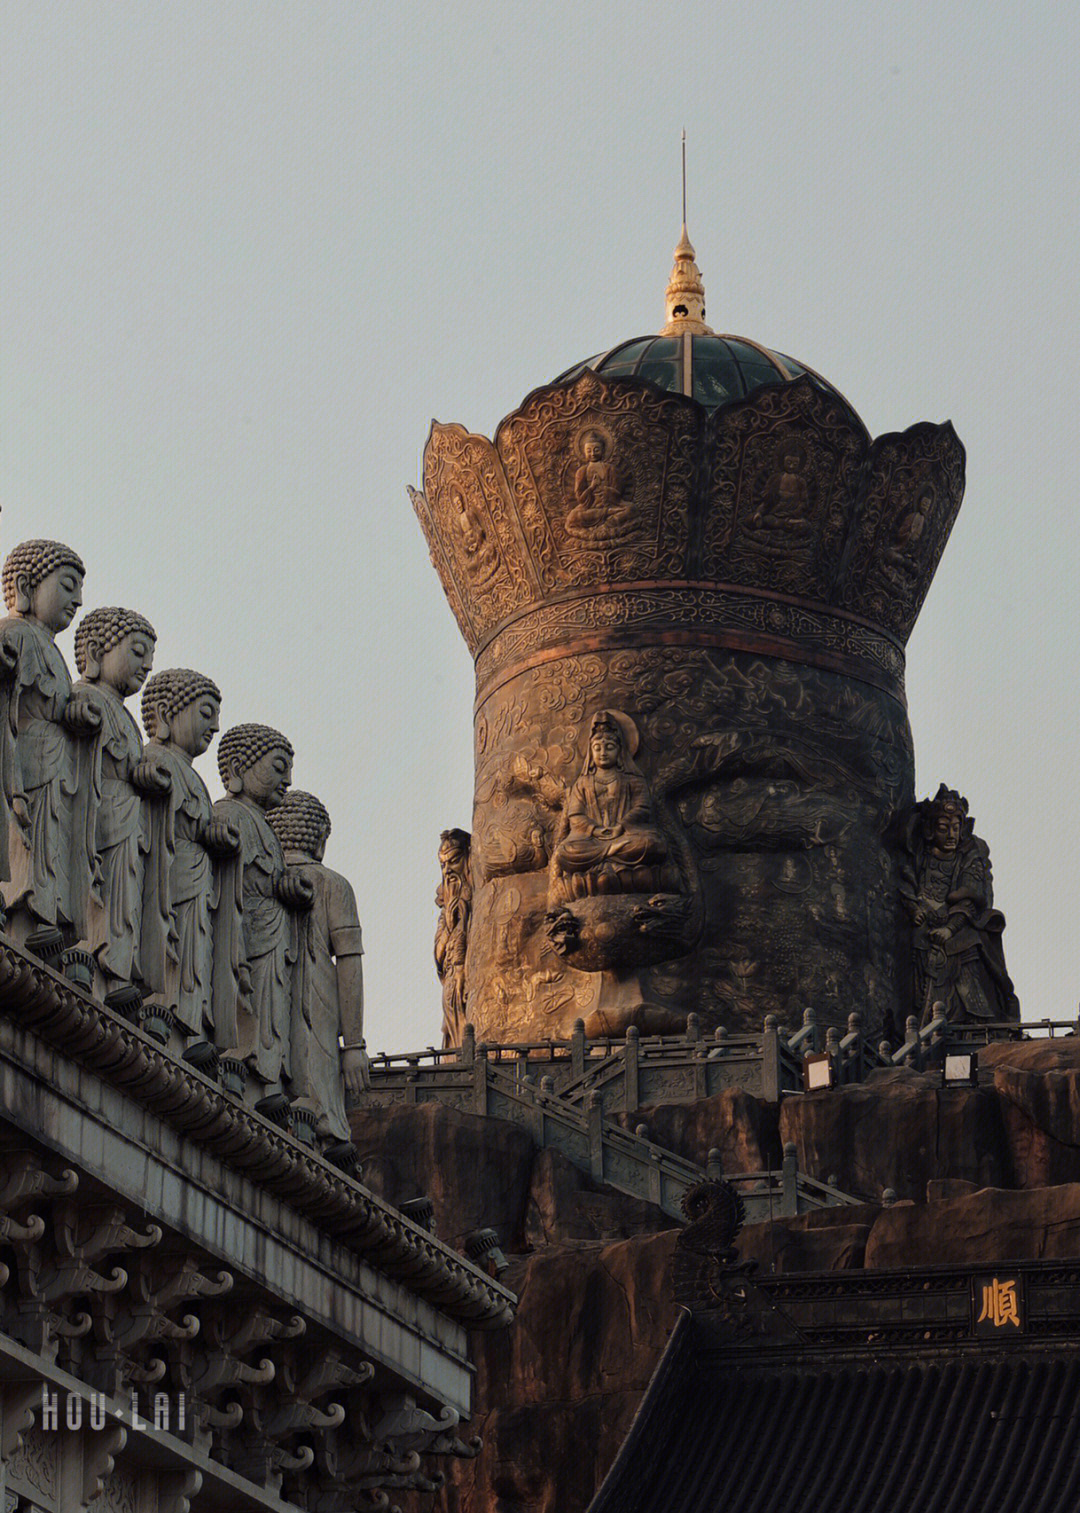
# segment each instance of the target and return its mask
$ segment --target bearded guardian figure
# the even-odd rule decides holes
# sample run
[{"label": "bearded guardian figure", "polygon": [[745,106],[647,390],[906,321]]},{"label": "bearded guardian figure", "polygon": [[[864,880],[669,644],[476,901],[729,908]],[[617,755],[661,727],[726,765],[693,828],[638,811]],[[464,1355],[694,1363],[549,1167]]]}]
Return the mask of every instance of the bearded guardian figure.
[{"label": "bearded guardian figure", "polygon": [[915,1007],[925,1025],[940,1011],[953,1023],[1019,1020],[1021,1010],[1005,964],[1002,941],[1005,918],[994,906],[988,846],[974,834],[966,798],[942,784],[934,798],[915,805],[908,841],[910,860],[902,875],[901,897],[911,920]]},{"label": "bearded guardian figure", "polygon": [[266,816],[282,847],[288,876],[305,882],[314,899],[310,911],[294,915],[296,943],[292,982],[291,1099],[295,1105],[312,1111],[319,1136],[346,1141],[350,1139],[343,1094],[364,1092],[362,938],[354,891],[346,879],[322,864],[332,823],[323,803],[309,793],[293,790]]},{"label": "bearded guardian figure", "polygon": [[70,624],[81,602],[85,568],[76,552],[59,542],[33,539],[14,548],[4,563],[2,582],[8,616],[0,622],[0,692],[4,716],[0,726],[0,782],[4,803],[3,896],[9,915],[8,932],[21,942],[33,931],[46,926],[59,927],[70,945],[75,939],[76,909],[72,894],[73,803],[76,785],[73,737],[96,731],[101,717],[82,695],[73,697],[71,676],[54,638]]},{"label": "bearded guardian figure", "polygon": [[207,788],[192,763],[207,750],[219,727],[220,691],[210,678],[188,669],[171,669],[155,674],[147,683],[142,698],[142,721],[147,734],[146,758],[167,787],[161,800],[144,808],[148,851],[140,954],[143,978],[152,995],[175,1014],[182,1034],[192,1043],[213,1041],[213,914],[218,904],[218,881],[211,858],[236,856],[240,837],[228,822],[216,817]]},{"label": "bearded guardian figure", "polygon": [[266,725],[246,724],[230,728],[218,742],[218,767],[227,795],[214,805],[214,817],[228,826],[238,839],[238,852],[222,863],[214,931],[213,1007],[216,1045],[222,1055],[245,1064],[269,1092],[276,1092],[291,1075],[291,912],[311,908],[313,893],[308,879],[286,871],[281,846],[266,816],[283,801],[291,781],[293,748],[285,736]]},{"label": "bearded guardian figure", "polygon": [[438,854],[442,879],[436,891],[435,902],[440,911],[437,923],[434,947],[436,970],[442,985],[443,1015],[443,1046],[448,1047],[460,1045],[467,1016],[467,998],[465,972],[472,890],[470,860],[471,838],[468,832],[455,828],[442,832]]}]

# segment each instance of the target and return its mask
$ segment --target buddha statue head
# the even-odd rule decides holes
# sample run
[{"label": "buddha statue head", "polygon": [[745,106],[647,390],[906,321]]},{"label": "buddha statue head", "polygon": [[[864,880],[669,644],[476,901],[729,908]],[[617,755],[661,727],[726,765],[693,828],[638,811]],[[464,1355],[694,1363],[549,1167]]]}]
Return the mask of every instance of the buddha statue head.
[{"label": "buddha statue head", "polygon": [[291,744],[285,736],[271,727],[252,723],[232,727],[221,736],[218,746],[218,767],[222,782],[228,795],[264,810],[274,809],[283,801],[291,782],[294,752]]},{"label": "buddha statue head", "polygon": [[91,611],[80,621],[75,638],[75,660],[81,677],[88,682],[105,684],[125,699],[143,686],[151,669],[157,634],[147,619],[137,612],[117,607],[102,607]]},{"label": "buddha statue head", "polygon": [[85,568],[79,555],[64,544],[50,540],[34,539],[19,544],[8,554],[3,567],[3,587],[5,603],[10,614],[37,621],[51,636],[67,628],[81,605]]},{"label": "buddha statue head", "polygon": [[278,838],[285,853],[296,852],[315,862],[322,862],[331,828],[330,816],[322,802],[312,794],[294,789],[288,792],[281,803],[268,814],[268,821]]},{"label": "buddha statue head", "polygon": [[145,685],[142,701],[142,721],[148,737],[153,744],[172,747],[191,758],[203,755],[219,728],[221,696],[217,685],[207,676],[189,669],[167,669],[153,675]]}]

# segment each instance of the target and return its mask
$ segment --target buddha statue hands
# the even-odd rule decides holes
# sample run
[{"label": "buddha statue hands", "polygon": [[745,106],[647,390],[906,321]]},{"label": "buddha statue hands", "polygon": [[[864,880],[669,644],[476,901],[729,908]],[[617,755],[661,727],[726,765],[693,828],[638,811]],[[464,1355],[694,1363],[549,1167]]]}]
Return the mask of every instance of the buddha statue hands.
[{"label": "buddha statue hands", "polygon": [[366,1052],[365,1044],[362,1040],[359,1045],[346,1048],[341,1054],[341,1072],[346,1093],[353,1096],[359,1096],[370,1088],[369,1059]]},{"label": "buddha statue hands", "polygon": [[311,882],[305,877],[287,871],[278,879],[275,890],[280,901],[293,912],[305,912],[313,908],[314,894]]},{"label": "buddha statue hands", "polygon": [[83,693],[73,692],[64,710],[63,723],[74,734],[80,736],[93,736],[100,732],[102,724],[102,715],[100,710],[91,699]]},{"label": "buddha statue hands", "polygon": [[239,832],[229,822],[218,819],[211,819],[203,827],[200,832],[201,843],[208,852],[216,856],[223,857],[237,855],[240,845]]},{"label": "buddha statue hands", "polygon": [[0,681],[7,683],[13,681],[17,672],[19,663],[19,649],[6,636],[0,635]]},{"label": "buddha statue hands", "polygon": [[144,757],[132,769],[129,780],[134,788],[146,797],[152,799],[166,796],[171,790],[172,782],[170,773],[162,766],[151,758]]}]

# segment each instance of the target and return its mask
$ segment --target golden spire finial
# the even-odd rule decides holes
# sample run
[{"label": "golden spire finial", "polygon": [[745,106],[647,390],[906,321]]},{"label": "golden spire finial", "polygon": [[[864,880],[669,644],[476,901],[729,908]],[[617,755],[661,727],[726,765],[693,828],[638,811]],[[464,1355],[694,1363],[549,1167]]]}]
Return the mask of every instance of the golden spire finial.
[{"label": "golden spire finial", "polygon": [[682,195],[683,217],[680,239],[674,254],[675,260],[666,291],[666,322],[661,331],[661,335],[696,334],[714,334],[704,320],[705,310],[705,294],[703,281],[695,260],[695,251],[689,239],[686,221],[686,132],[682,131]]}]

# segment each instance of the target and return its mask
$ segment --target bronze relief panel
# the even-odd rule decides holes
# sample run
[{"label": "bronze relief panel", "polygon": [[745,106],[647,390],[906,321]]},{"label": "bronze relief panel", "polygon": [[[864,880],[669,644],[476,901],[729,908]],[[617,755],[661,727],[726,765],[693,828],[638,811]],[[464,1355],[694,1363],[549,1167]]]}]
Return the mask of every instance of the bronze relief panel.
[{"label": "bronze relief panel", "polygon": [[583,585],[685,575],[701,413],[691,402],[631,384],[606,384],[589,372],[571,385],[539,389],[499,427],[496,440],[539,582],[544,594]]},{"label": "bronze relief panel", "polygon": [[829,601],[837,576],[847,525],[867,444],[866,432],[835,402],[804,378],[790,384],[764,389],[744,404],[718,411],[711,422],[712,471],[704,532],[702,576],[710,580],[767,589],[797,597]]},{"label": "bronze relief panel", "polygon": [[447,569],[468,609],[470,621],[479,635],[534,597],[534,590],[499,459],[490,442],[454,426],[434,426],[424,457],[425,492]]},{"label": "bronze relief panel", "polygon": [[[856,1008],[880,1030],[896,1018],[900,932],[896,822],[912,803],[912,748],[905,712],[895,700],[864,683],[770,658],[660,646],[566,657],[519,674],[483,700],[476,722],[477,777],[474,848],[475,924],[469,947],[470,1015],[483,1039],[567,1034],[576,1016],[589,1017],[608,965],[602,934],[625,967],[640,966],[647,1002],[676,1016],[695,1008],[710,1022],[757,1029],[766,1011],[794,1021],[810,1003],[835,1024]],[[597,716],[615,716],[629,757],[606,797],[618,812],[612,823],[583,775]],[[622,913],[642,934],[631,950],[621,939]],[[576,844],[571,819],[580,811],[586,823]],[[573,936],[566,915],[581,916]]]},{"label": "bronze relief panel", "polygon": [[430,502],[424,492],[408,487],[408,493],[428,546],[430,560],[437,574],[451,610],[471,654],[475,655],[480,644],[480,638],[466,602],[459,591],[439,534],[435,529]]},{"label": "bronze relief panel", "polygon": [[907,641],[960,508],[964,489],[964,450],[950,423],[942,426],[920,423],[903,433],[880,437],[871,447],[856,513],[856,522],[845,557],[841,589],[843,606],[882,623]]}]

